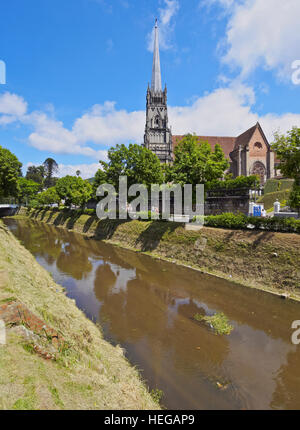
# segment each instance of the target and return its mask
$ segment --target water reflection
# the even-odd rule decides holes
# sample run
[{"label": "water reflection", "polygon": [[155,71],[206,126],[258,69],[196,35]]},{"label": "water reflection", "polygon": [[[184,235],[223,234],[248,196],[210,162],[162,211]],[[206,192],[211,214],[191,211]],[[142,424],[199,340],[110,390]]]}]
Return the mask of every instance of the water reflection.
[{"label": "water reflection", "polygon": [[[291,321],[300,318],[300,305],[281,301],[275,297],[231,284],[226,281],[160,261],[155,261],[149,257],[108,245],[62,229],[37,222],[6,220],[13,232],[36,257],[39,262],[52,273],[56,281],[65,286],[70,297],[75,298],[77,304],[90,318],[100,321],[106,338],[112,342],[121,344],[126,350],[129,360],[141,370],[150,387],[162,389],[165,393],[164,402],[168,408],[226,409],[235,408],[299,408],[300,394],[300,365],[299,348],[291,344]],[[204,326],[193,320],[195,312],[210,315],[217,311],[222,311],[228,316],[235,328],[230,336],[216,336]]]}]

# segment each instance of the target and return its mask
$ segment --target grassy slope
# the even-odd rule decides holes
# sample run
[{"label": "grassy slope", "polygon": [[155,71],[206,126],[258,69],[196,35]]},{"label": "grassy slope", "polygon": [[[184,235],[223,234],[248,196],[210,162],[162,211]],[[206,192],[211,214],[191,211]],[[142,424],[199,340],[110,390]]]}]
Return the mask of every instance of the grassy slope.
[{"label": "grassy slope", "polygon": [[197,232],[185,230],[181,224],[162,222],[143,222],[137,221],[125,222],[105,220],[101,221],[95,217],[84,215],[77,218],[68,214],[56,213],[49,211],[33,211],[28,214],[31,218],[69,228],[121,246],[140,251],[185,265],[238,282],[244,285],[279,293],[288,292],[293,296],[300,298],[300,235],[294,234],[268,232],[215,229],[206,227]]},{"label": "grassy slope", "polygon": [[273,209],[274,205],[274,203],[277,199],[281,204],[281,206],[284,206],[290,197],[291,189],[286,189],[288,190],[278,191],[266,194],[259,199],[258,198],[258,203],[264,203],[264,207],[266,210],[271,209]]},{"label": "grassy slope", "polygon": [[273,209],[274,202],[278,199],[278,201],[284,206],[289,198],[294,181],[291,179],[283,179],[279,180],[273,179],[269,179],[265,185],[264,194],[258,201],[260,203],[264,203],[265,210]]},{"label": "grassy slope", "polygon": [[0,306],[9,298],[13,297],[25,304],[31,311],[61,334],[71,347],[67,352],[62,353],[57,361],[46,360],[27,348],[25,340],[11,330],[7,330],[7,344],[0,347],[0,409],[151,409],[158,408],[141,381],[138,372],[125,360],[121,347],[114,347],[103,339],[99,328],[89,320],[84,315],[76,306],[74,302],[65,296],[61,287],[55,284],[49,273],[40,266],[32,256],[0,222]]},{"label": "grassy slope", "polygon": [[294,180],[292,179],[280,179],[282,180],[274,179],[268,179],[265,185],[264,189],[264,193],[266,194],[278,191],[290,190],[293,186]]}]

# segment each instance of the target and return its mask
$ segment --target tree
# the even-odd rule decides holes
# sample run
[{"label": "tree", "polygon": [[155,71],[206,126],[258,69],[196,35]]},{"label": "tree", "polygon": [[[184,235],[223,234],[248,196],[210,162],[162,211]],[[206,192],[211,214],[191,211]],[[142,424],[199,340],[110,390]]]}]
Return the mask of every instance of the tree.
[{"label": "tree", "polygon": [[[128,183],[128,187],[133,184],[143,184],[149,187],[152,184],[161,184],[163,181],[163,176],[160,162],[157,156],[149,150],[137,144],[130,144],[128,148],[124,144],[111,148],[108,152],[108,157],[109,161],[107,162],[100,161],[100,163],[106,176],[107,182],[115,186],[118,191],[119,179],[120,176],[127,176]],[[99,178],[101,174],[103,179],[104,175],[99,173]]]},{"label": "tree", "polygon": [[290,178],[295,179],[296,186],[300,186],[300,128],[294,127],[293,126],[292,130],[288,131],[286,136],[275,132],[275,139],[272,144],[272,148],[276,153],[280,161],[280,169],[282,174]]},{"label": "tree", "polygon": [[38,202],[42,205],[49,205],[57,203],[59,205],[61,199],[57,192],[56,187],[50,187],[45,191],[39,194],[38,197]]},{"label": "tree", "polygon": [[18,193],[18,179],[22,174],[21,169],[22,165],[19,161],[17,157],[7,149],[0,146],[0,197],[17,197]]},{"label": "tree", "polygon": [[39,166],[34,166],[34,165],[28,167],[26,175],[26,179],[31,180],[37,183],[42,184],[43,184],[44,179],[45,175],[45,169],[43,165]]},{"label": "tree", "polygon": [[293,208],[297,209],[298,211],[299,217],[300,219],[300,186],[295,183],[291,192],[289,199],[289,205]]},{"label": "tree", "polygon": [[94,180],[92,184],[93,192],[93,197],[97,196],[96,195],[96,192],[99,186],[108,182],[107,175],[102,169],[98,169],[98,170],[95,175]]},{"label": "tree", "polygon": [[33,199],[40,190],[41,186],[41,185],[31,180],[26,179],[26,178],[22,177],[18,178],[18,187],[19,189],[18,194],[18,198],[20,202],[28,203],[31,199]]},{"label": "tree", "polygon": [[61,199],[65,200],[65,204],[70,207],[72,204],[74,205],[83,207],[87,201],[91,198],[92,194],[92,186],[86,181],[79,177],[73,176],[68,175],[58,180],[55,187],[58,195]]},{"label": "tree", "polygon": [[58,165],[56,161],[52,158],[48,158],[44,161],[43,165],[45,169],[45,173],[46,177],[45,182],[45,186],[48,188],[54,185],[53,180],[54,179],[53,176],[58,170]]},{"label": "tree", "polygon": [[226,170],[229,168],[229,163],[226,159],[223,151],[220,145],[216,144],[213,152],[208,142],[198,142],[198,137],[193,135],[189,134],[180,141],[174,150],[175,158],[173,165],[168,167],[166,171],[167,180],[171,182],[182,184],[203,184],[218,179],[222,179]]},{"label": "tree", "polygon": [[280,161],[280,169],[282,174],[286,176],[295,180],[288,204],[292,207],[298,210],[300,217],[300,128],[294,127],[293,126],[292,130],[288,131],[286,136],[275,132],[275,139],[272,144],[272,148],[276,153]]}]

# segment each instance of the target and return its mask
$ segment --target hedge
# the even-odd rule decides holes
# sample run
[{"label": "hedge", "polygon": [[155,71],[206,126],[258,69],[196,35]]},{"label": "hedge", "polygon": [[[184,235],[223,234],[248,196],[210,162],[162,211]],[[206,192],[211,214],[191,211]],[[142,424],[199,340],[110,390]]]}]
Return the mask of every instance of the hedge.
[{"label": "hedge", "polygon": [[210,216],[205,217],[205,226],[213,227],[217,228],[234,229],[260,229],[268,231],[273,231],[295,233],[300,233],[300,219],[290,218],[285,218],[275,217],[271,218],[257,217],[248,217],[243,214],[224,213],[220,215]]},{"label": "hedge", "polygon": [[258,201],[258,203],[263,203],[266,210],[267,210],[273,207],[274,203],[277,199],[281,202],[286,201],[288,200],[291,192],[291,189],[287,190],[278,191],[274,192],[263,195]]},{"label": "hedge", "polygon": [[245,188],[248,189],[252,189],[254,186],[259,184],[259,181],[257,176],[256,175],[252,175],[247,177],[245,176],[239,176],[234,179],[228,179],[223,181],[217,180],[209,182],[206,185],[206,189],[209,190],[226,190],[241,189]]}]

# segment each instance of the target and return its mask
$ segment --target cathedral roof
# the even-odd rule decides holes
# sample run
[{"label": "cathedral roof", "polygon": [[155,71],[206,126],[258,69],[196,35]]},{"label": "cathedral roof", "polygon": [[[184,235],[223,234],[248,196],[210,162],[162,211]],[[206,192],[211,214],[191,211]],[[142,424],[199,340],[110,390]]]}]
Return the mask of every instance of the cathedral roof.
[{"label": "cathedral roof", "polygon": [[245,146],[247,145],[251,138],[256,128],[256,125],[252,127],[244,132],[236,138],[235,146],[234,149],[236,149],[240,146],[244,147]]},{"label": "cathedral roof", "polygon": [[[209,136],[197,136],[199,143],[204,141],[208,142],[213,150],[214,150],[215,146],[217,143],[221,146],[226,157],[227,158],[229,158],[229,154],[233,151],[236,140],[236,138],[234,137],[229,137]],[[174,135],[172,136],[173,146],[173,150],[174,150],[176,146],[184,137],[184,135]]]},{"label": "cathedral roof", "polygon": [[[230,137],[208,136],[197,136],[199,143],[204,141],[208,142],[213,151],[217,142],[222,148],[226,158],[230,159],[230,153],[239,148],[237,147],[245,147],[249,142],[253,134],[257,127],[259,128],[261,132],[263,137],[268,145],[269,144],[263,132],[259,123],[258,123],[247,130],[237,137]],[[178,143],[184,138],[184,135],[172,135],[173,148],[173,152]]]}]

